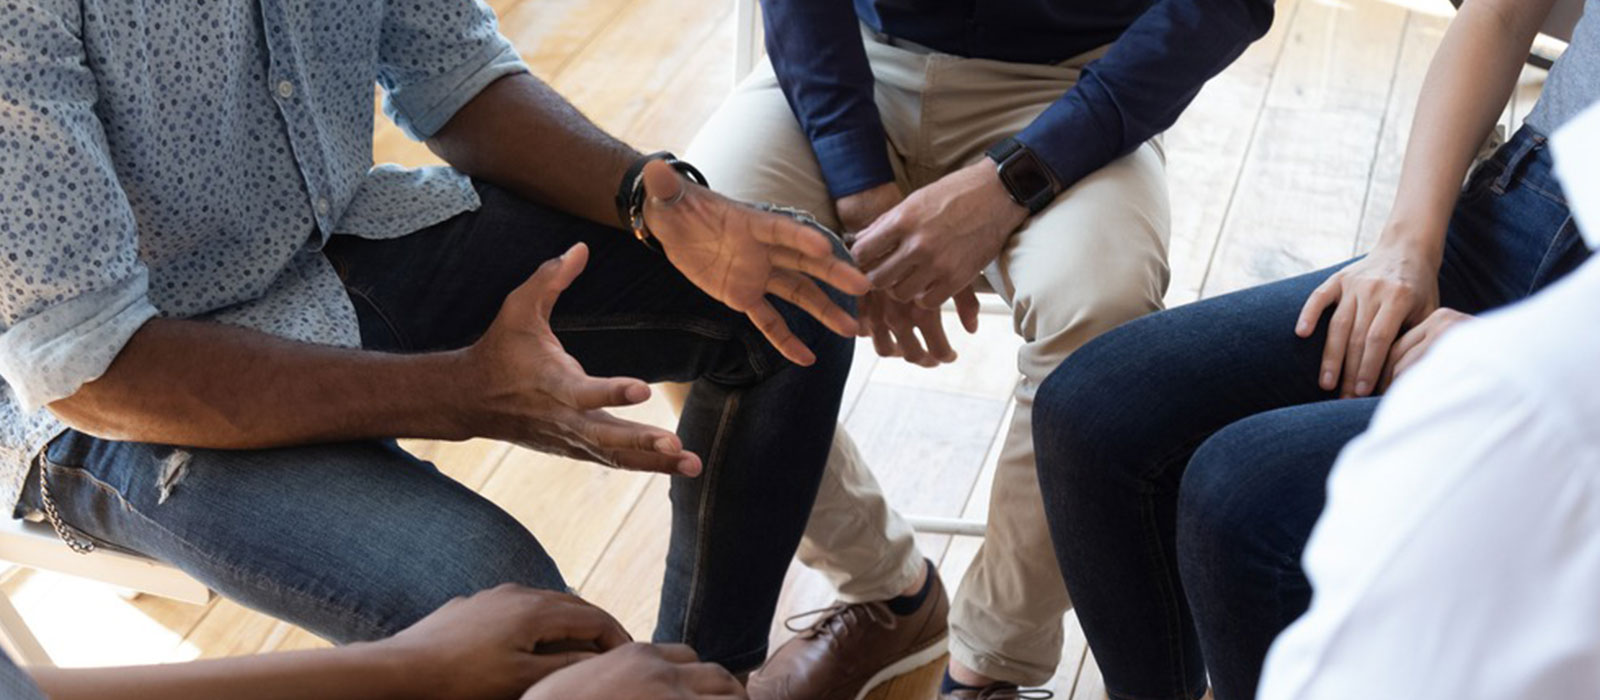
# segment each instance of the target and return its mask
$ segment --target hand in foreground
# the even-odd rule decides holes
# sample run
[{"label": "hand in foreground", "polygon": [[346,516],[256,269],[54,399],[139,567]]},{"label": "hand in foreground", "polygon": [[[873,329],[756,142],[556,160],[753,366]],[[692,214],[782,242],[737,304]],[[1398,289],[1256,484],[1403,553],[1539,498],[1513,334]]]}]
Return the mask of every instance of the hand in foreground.
[{"label": "hand in foreground", "polygon": [[827,235],[785,216],[747,206],[685,181],[668,164],[659,161],[648,163],[643,173],[648,199],[644,210],[647,222],[673,265],[704,292],[746,316],[787,359],[800,365],[813,364],[816,356],[793,333],[765,296],[770,294],[789,301],[841,335],[852,335],[858,330],[855,319],[831,300],[817,285],[812,277],[853,296],[865,293],[870,286],[864,274],[834,255],[833,243]]},{"label": "hand in foreground", "polygon": [[374,644],[418,681],[417,696],[471,699],[513,698],[556,672],[628,644],[632,640],[616,620],[598,608],[570,595],[506,584],[465,598],[457,598],[393,637]]},{"label": "hand in foreground", "polygon": [[1439,306],[1438,258],[1404,246],[1379,246],[1365,257],[1336,272],[1313,291],[1303,307],[1294,332],[1304,339],[1313,335],[1319,319],[1329,306],[1334,306],[1317,382],[1325,391],[1338,391],[1342,398],[1370,396],[1377,387],[1388,356],[1403,327],[1417,325]]},{"label": "hand in foreground", "polygon": [[748,697],[741,684],[719,665],[699,662],[693,650],[681,645],[664,645],[630,644],[557,672],[527,691],[522,700],[744,700]]},{"label": "hand in foreground", "polygon": [[1445,307],[1439,307],[1421,323],[1412,328],[1396,342],[1388,355],[1383,383],[1385,389],[1398,377],[1423,357],[1427,350],[1450,329],[1460,322],[1471,320],[1473,316]]},{"label": "hand in foreground", "polygon": [[[943,315],[939,309],[925,309],[908,302],[897,301],[881,291],[874,290],[861,297],[859,318],[859,335],[872,338],[876,352],[882,357],[903,357],[910,363],[925,367],[933,367],[958,359],[943,328]],[[896,183],[886,183],[836,200],[835,209],[846,231],[855,232],[868,228],[880,217],[905,201]],[[963,325],[969,333],[976,332],[979,306],[974,292],[970,286],[955,295],[956,306]]]},{"label": "hand in foreground", "polygon": [[986,265],[998,257],[1010,236],[1027,218],[1028,211],[1013,201],[1000,182],[992,160],[983,159],[912,193],[905,201],[877,219],[857,237],[853,251],[875,288],[886,291],[895,301],[912,302],[925,309],[936,309],[960,290],[969,286]]},{"label": "hand in foreground", "polygon": [[544,263],[529,280],[508,295],[493,323],[480,339],[464,351],[468,389],[464,394],[469,404],[463,408],[467,434],[511,441],[534,449],[630,470],[698,475],[702,467],[699,457],[684,450],[678,437],[672,431],[616,418],[602,409],[641,403],[651,396],[646,382],[630,378],[597,378],[587,375],[579,363],[567,354],[549,326],[549,315],[559,296],[583,270],[588,258],[587,247],[579,243],[560,257]]}]

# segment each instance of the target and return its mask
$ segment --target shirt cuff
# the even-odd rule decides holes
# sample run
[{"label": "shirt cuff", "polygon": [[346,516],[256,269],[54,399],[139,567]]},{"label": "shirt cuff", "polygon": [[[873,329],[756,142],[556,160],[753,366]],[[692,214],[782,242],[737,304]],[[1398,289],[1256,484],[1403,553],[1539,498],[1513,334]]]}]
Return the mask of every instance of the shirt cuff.
[{"label": "shirt cuff", "polygon": [[412,139],[424,141],[436,134],[458,111],[490,84],[504,76],[530,71],[510,44],[501,37],[498,41],[487,43],[479,53],[450,71],[419,83],[398,86],[386,91],[383,103],[385,113]]},{"label": "shirt cuff", "polygon": [[72,395],[84,384],[101,376],[135,332],[159,312],[148,299],[148,273],[142,266],[135,274],[108,288],[84,294],[54,305],[17,323],[0,335],[0,374],[25,413],[33,413],[49,403]]},{"label": "shirt cuff", "polygon": [[837,199],[894,181],[894,173],[887,154],[887,140],[880,125],[819,137],[811,142],[831,197]]},{"label": "shirt cuff", "polygon": [[1014,138],[1033,151],[1050,170],[1064,192],[1083,178],[1111,162],[1127,147],[1124,143],[1124,130],[1119,121],[1097,114],[1099,106],[1077,95],[1068,95],[1049,107]]}]

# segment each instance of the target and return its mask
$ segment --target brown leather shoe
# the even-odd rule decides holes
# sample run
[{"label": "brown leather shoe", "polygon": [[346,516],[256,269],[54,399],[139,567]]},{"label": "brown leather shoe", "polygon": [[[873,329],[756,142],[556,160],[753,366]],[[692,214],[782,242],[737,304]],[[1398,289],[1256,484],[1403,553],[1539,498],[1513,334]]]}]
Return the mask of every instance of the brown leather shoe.
[{"label": "brown leather shoe", "polygon": [[996,683],[977,689],[954,690],[948,693],[941,693],[938,700],[1047,700],[1054,697],[1054,692],[1040,689],[1019,689],[1016,685],[1005,683]]},{"label": "brown leather shoe", "polygon": [[818,619],[806,628],[789,627],[798,635],[780,647],[752,677],[747,688],[751,700],[861,700],[874,688],[891,679],[932,662],[946,652],[949,602],[936,570],[930,568],[932,586],[921,607],[909,615],[895,615],[884,602],[850,604],[839,603],[824,609],[791,617],[788,623],[814,614]]}]

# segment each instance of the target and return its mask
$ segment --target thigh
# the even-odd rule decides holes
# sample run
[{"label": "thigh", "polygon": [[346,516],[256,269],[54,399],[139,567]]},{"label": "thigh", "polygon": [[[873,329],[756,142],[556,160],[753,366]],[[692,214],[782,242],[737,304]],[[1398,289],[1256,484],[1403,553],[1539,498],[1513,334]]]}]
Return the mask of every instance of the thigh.
[{"label": "thigh", "polygon": [[1160,309],[1169,277],[1166,255],[1171,226],[1164,166],[1158,145],[1152,141],[1084,178],[1014,234],[986,275],[992,287],[1011,304],[1015,330],[1026,342],[1018,361],[1023,375],[1035,386],[1073,351],[1095,337],[1126,322]]},{"label": "thigh", "polygon": [[[664,256],[641,245],[625,232],[552,209],[490,184],[479,182],[480,208],[432,227],[396,239],[370,240],[341,236],[328,244],[327,253],[342,276],[361,318],[363,345],[376,350],[412,352],[456,349],[473,343],[491,323],[506,295],[529,278],[540,265],[581,241],[591,249],[588,265],[552,308],[551,326],[566,348],[590,374],[604,376],[627,375],[651,381],[687,381],[710,374],[738,384],[783,364],[782,359],[743,316],[703,293],[674,268]],[[775,303],[800,338],[812,344],[820,327],[782,301]],[[639,342],[649,343],[652,352],[638,352]]]},{"label": "thigh", "polygon": [[559,590],[566,589],[558,569],[531,534],[504,511],[387,440],[251,451],[203,450],[101,440],[70,431],[50,445],[43,468],[63,519],[96,540],[174,564],[228,597],[339,642],[375,639],[398,632],[450,599],[506,582]]},{"label": "thigh", "polygon": [[1177,524],[1177,550],[1183,587],[1192,610],[1202,650],[1218,697],[1243,698],[1255,696],[1255,685],[1272,640],[1310,606],[1311,588],[1299,561],[1325,502],[1327,477],[1343,447],[1367,428],[1379,400],[1375,398],[1324,401],[1265,412],[1229,425],[1207,440],[1191,458],[1180,488]]},{"label": "thigh", "polygon": [[711,116],[697,133],[685,153],[685,159],[698,167],[706,176],[713,189],[736,199],[779,204],[806,210],[831,229],[838,230],[839,222],[811,144],[801,129],[769,65],[763,63]]}]

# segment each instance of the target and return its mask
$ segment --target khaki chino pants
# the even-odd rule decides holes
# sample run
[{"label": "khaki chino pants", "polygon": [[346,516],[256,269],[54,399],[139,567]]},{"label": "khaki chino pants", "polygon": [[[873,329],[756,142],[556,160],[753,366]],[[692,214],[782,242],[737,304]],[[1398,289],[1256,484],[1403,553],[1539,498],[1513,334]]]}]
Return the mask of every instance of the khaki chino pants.
[{"label": "khaki chino pants", "polygon": [[[1075,348],[1121,323],[1159,309],[1169,277],[1166,256],[1170,225],[1163,155],[1158,141],[1151,141],[1078,182],[1016,233],[984,276],[1011,307],[1015,332],[1025,341],[1017,357],[1022,378],[993,484],[985,542],[956,592],[951,615],[951,654],[962,664],[985,675],[1028,685],[1043,684],[1053,675],[1063,644],[1062,617],[1071,605],[1051,546],[1035,470],[1031,417],[1034,390]],[[883,120],[898,184],[907,193],[983,157],[987,147],[1018,132],[1074,85],[1082,68],[1104,50],[1054,65],[1019,64],[951,56],[869,35],[865,40],[876,85],[875,100]],[[837,216],[813,154],[768,65],[762,65],[708,121],[686,153],[720,192],[739,198],[806,208],[827,226],[838,228]],[[910,528],[890,506],[848,434],[840,428],[799,555],[803,563],[826,574],[847,602],[889,599],[913,583],[924,567]]]}]

